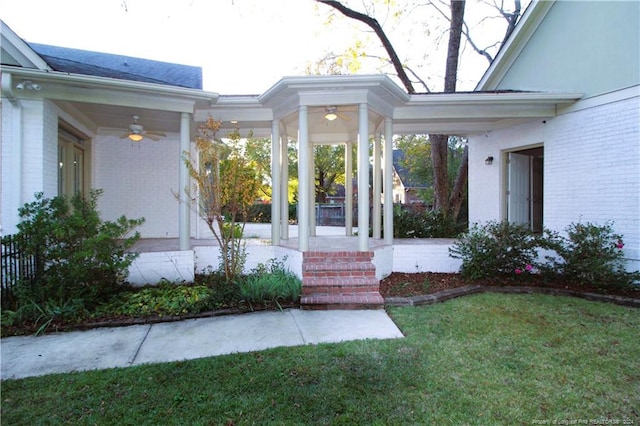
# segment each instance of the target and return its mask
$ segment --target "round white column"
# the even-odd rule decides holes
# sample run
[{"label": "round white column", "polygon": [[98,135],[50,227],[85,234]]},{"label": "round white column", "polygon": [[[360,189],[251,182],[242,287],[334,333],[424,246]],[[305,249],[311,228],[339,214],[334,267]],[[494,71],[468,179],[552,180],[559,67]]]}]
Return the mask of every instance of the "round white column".
[{"label": "round white column", "polygon": [[190,237],[190,215],[189,198],[186,192],[189,185],[189,172],[187,166],[183,160],[182,153],[190,153],[190,113],[181,113],[180,130],[179,177],[179,192],[182,202],[179,203],[179,250],[191,250]]},{"label": "round white column", "polygon": [[281,187],[280,180],[281,170],[280,163],[281,159],[280,146],[280,136],[279,121],[275,120],[272,123],[272,131],[271,146],[272,144],[271,161],[272,197],[271,202],[271,233],[272,245],[280,245],[281,225],[280,213],[281,203]]},{"label": "round white column", "polygon": [[393,242],[393,157],[393,150],[392,145],[393,141],[392,122],[391,118],[386,117],[384,123],[384,207],[384,243],[391,245]]},{"label": "round white column", "polygon": [[299,180],[298,193],[298,234],[299,240],[298,247],[300,251],[308,251],[309,245],[309,237],[310,221],[309,214],[310,210],[309,189],[310,184],[309,179],[309,174],[307,170],[310,159],[310,151],[308,129],[308,107],[304,105],[299,107],[298,148],[299,155],[298,162],[298,176]]},{"label": "round white column", "polygon": [[368,108],[366,102],[359,104],[359,122],[358,145],[358,246],[359,251],[368,251],[369,247],[368,243],[369,237],[369,144],[368,139],[369,135],[368,126]]}]

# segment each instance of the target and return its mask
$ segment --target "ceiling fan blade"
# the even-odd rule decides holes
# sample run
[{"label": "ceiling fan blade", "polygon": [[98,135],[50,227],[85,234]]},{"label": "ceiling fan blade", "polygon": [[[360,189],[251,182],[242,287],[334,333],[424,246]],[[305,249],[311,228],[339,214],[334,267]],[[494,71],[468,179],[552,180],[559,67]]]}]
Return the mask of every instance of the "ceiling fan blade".
[{"label": "ceiling fan blade", "polygon": [[162,137],[166,137],[166,133],[159,131],[151,131],[149,130],[144,132],[146,133],[144,134],[148,135],[152,135]]},{"label": "ceiling fan blade", "polygon": [[151,134],[148,132],[146,132],[143,136],[151,140],[155,141],[159,141],[161,138],[159,136],[152,134]]},{"label": "ceiling fan blade", "polygon": [[119,139],[124,139],[129,137],[130,133],[127,133],[123,134],[120,136],[119,135]]},{"label": "ceiling fan blade", "polygon": [[342,112],[336,112],[336,115],[341,119],[345,121],[350,121],[350,117],[341,113]]}]

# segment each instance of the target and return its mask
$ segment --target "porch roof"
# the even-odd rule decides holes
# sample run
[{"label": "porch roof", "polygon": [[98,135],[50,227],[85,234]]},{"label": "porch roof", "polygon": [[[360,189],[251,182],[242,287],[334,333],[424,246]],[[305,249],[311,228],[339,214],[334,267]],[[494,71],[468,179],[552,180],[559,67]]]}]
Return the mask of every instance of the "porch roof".
[{"label": "porch roof", "polygon": [[[310,140],[316,144],[354,141],[358,132],[358,104],[365,103],[369,106],[369,127],[372,133],[381,131],[385,117],[393,118],[393,134],[426,134],[430,133],[453,134],[463,136],[491,131],[539,118],[543,119],[555,116],[562,108],[571,105],[583,96],[577,93],[499,92],[431,93],[408,95],[388,77],[383,75],[360,75],[356,76],[321,76],[285,77],[262,95],[229,96],[221,95],[211,107],[196,111],[195,121],[204,121],[208,115],[221,122],[223,131],[239,128],[241,132],[251,132],[258,137],[270,136],[272,119],[281,119],[281,130],[292,139],[297,139],[298,108],[303,105],[308,107]],[[336,107],[339,119],[329,122],[324,118],[327,107]]]}]

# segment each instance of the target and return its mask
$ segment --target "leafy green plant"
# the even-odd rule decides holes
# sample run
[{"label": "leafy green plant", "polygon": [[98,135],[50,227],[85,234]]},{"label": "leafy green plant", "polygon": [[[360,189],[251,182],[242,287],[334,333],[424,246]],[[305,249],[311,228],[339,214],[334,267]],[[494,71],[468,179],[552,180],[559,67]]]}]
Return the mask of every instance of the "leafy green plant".
[{"label": "leafy green plant", "polygon": [[38,261],[36,283],[32,286],[23,285],[19,292],[19,304],[34,303],[42,306],[48,301],[53,300],[61,306],[76,298],[89,308],[121,289],[127,276],[128,268],[137,255],[128,251],[139,237],[138,233],[131,235],[133,229],[143,223],[144,219],[128,219],[123,215],[115,221],[102,221],[97,210],[97,200],[102,190],[92,190],[87,198],[79,194],[69,199],[62,196],[46,199],[41,192],[35,195],[35,201],[25,204],[19,211],[22,221],[18,226],[20,235],[26,238],[24,249],[28,254],[37,255]]},{"label": "leafy green plant", "polygon": [[634,282],[640,280],[640,272],[627,272],[624,267],[623,236],[614,232],[612,222],[602,225],[586,222],[588,223],[572,223],[565,230],[567,236],[563,236],[556,232],[545,230],[545,237],[540,244],[545,248],[552,251],[551,255],[545,256],[546,262],[538,265],[538,269],[545,275],[552,278],[562,278],[575,283],[592,285],[600,287],[616,286],[621,287],[631,286]]},{"label": "leafy green plant", "polygon": [[179,285],[164,281],[156,287],[148,287],[135,291],[126,292],[119,295],[106,305],[100,307],[96,312],[95,316],[108,315],[118,315],[136,317],[161,316],[176,316],[201,312],[207,305],[212,292],[209,287],[201,285]]},{"label": "leafy green plant", "polygon": [[528,228],[522,225],[513,224],[506,221],[499,222],[494,221],[481,225],[475,224],[464,234],[459,238],[449,250],[451,257],[462,260],[461,273],[464,277],[472,280],[519,275],[526,271],[530,271],[537,256],[538,242]]},{"label": "leafy green plant", "polygon": [[451,215],[446,216],[437,210],[428,210],[423,205],[405,206],[396,205],[393,210],[394,216],[394,238],[452,238],[457,236],[463,232],[466,227],[466,223],[454,220]]},{"label": "leafy green plant", "polygon": [[295,275],[285,269],[284,262],[272,259],[266,264],[261,264],[254,268],[249,275],[238,281],[239,298],[250,305],[272,302],[280,306],[280,302],[285,301],[297,301],[301,291],[301,282]]}]

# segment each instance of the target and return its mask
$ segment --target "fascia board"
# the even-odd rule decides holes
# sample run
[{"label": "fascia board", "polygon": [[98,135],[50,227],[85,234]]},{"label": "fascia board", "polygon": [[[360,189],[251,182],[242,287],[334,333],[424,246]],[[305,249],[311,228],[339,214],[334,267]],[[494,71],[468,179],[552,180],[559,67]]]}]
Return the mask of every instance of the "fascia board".
[{"label": "fascia board", "polygon": [[16,81],[21,78],[24,79],[29,79],[41,85],[45,91],[45,84],[56,84],[61,87],[65,87],[67,91],[72,91],[83,88],[88,89],[101,89],[106,91],[131,92],[153,96],[165,95],[171,97],[179,97],[192,102],[198,102],[205,101],[214,105],[220,94],[199,90],[151,83],[147,83],[74,74],[56,72],[52,71],[32,70],[16,67],[4,66],[2,72],[11,73]]}]

